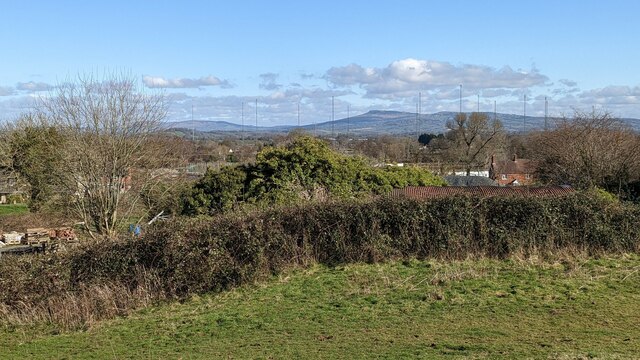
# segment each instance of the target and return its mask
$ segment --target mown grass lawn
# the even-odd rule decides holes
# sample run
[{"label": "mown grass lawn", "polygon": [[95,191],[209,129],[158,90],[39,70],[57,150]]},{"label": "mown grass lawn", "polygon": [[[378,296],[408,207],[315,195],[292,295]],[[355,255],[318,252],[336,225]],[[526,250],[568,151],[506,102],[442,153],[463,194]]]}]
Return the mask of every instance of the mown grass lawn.
[{"label": "mown grass lawn", "polygon": [[0,328],[0,358],[76,359],[81,358],[189,359],[228,358],[476,358],[640,358],[640,255],[628,255],[614,258],[564,261],[553,263],[513,260],[470,260],[461,262],[419,261],[415,260],[371,265],[359,264],[336,267],[315,266],[309,269],[292,271],[269,281],[218,294],[193,298],[183,303],[171,303],[143,310],[130,317],[102,322],[85,331],[58,334],[49,326]]},{"label": "mown grass lawn", "polygon": [[21,214],[29,212],[28,208],[26,204],[0,204],[0,216],[9,215],[14,215]]}]

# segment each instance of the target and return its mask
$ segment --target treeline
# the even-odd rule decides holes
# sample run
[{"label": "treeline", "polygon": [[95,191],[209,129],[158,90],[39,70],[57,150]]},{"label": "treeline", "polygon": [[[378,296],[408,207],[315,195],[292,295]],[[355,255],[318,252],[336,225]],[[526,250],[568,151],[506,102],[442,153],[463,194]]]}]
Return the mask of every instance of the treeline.
[{"label": "treeline", "polygon": [[468,169],[488,169],[491,156],[495,155],[496,159],[509,159],[515,154],[520,158],[532,159],[537,164],[534,176],[539,185],[569,185],[577,189],[601,188],[625,200],[640,200],[640,136],[628,126],[608,112],[594,111],[588,113],[576,111],[573,116],[555,119],[549,128],[530,131],[526,133],[505,133],[498,120],[489,120],[485,114],[472,113],[469,117],[462,113],[447,124],[448,132],[439,136],[432,134],[422,134],[418,140],[425,145],[419,152],[418,161],[442,164],[443,168],[449,166]]},{"label": "treeline", "polygon": [[82,326],[101,318],[125,314],[130,310],[163,299],[187,297],[191,295],[232,288],[292,268],[318,262],[331,265],[358,262],[371,262],[411,258],[462,259],[470,256],[504,258],[515,255],[526,257],[532,255],[552,258],[562,253],[601,254],[640,251],[640,208],[636,205],[618,202],[594,193],[580,193],[560,198],[486,198],[454,197],[428,201],[386,198],[303,204],[243,214],[233,213],[211,217],[178,218],[152,227],[143,238],[96,243],[71,252],[35,257],[4,258],[0,265],[0,319],[16,323],[42,321],[73,327]]}]

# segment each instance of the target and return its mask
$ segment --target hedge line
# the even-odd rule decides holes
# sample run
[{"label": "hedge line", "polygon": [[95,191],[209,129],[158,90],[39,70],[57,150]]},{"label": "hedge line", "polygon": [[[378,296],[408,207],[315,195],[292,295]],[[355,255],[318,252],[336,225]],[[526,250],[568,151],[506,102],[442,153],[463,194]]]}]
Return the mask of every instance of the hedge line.
[{"label": "hedge line", "polygon": [[357,262],[373,262],[396,258],[462,258],[470,256],[507,257],[513,254],[550,254],[563,249],[576,249],[590,254],[632,252],[640,252],[640,206],[610,202],[584,193],[558,198],[487,198],[455,197],[425,201],[383,198],[361,202],[353,201],[311,204],[269,210],[246,215],[234,214],[216,217],[181,218],[163,223],[150,229],[142,239],[94,244],[66,254],[0,260],[0,305],[9,308],[30,304],[37,305],[53,296],[107,283],[136,290],[153,274],[160,297],[183,297],[193,294],[223,290],[279,272],[288,267],[305,265],[311,262],[334,264]]}]

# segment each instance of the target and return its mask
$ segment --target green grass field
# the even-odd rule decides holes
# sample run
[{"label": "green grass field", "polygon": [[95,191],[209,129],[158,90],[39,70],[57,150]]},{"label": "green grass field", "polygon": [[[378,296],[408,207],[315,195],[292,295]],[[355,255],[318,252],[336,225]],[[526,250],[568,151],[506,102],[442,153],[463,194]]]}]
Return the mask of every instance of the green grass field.
[{"label": "green grass field", "polygon": [[1,204],[0,207],[0,216],[21,214],[29,212],[28,208],[26,204]]},{"label": "green grass field", "polygon": [[561,261],[556,263],[513,260],[470,260],[462,262],[420,261],[415,260],[372,265],[360,264],[331,268],[320,266],[290,272],[265,282],[214,295],[193,298],[183,303],[172,303],[142,310],[129,317],[99,323],[85,331],[58,334],[52,327],[0,327],[0,359],[72,359],[95,358],[121,359],[298,358],[543,358],[615,358],[640,358],[640,255],[629,255],[612,258]]}]

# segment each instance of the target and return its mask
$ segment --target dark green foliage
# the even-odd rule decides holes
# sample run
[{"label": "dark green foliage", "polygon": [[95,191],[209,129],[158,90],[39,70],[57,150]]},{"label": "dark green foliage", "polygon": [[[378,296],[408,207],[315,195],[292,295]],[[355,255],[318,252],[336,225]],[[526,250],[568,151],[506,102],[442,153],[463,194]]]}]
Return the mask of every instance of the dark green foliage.
[{"label": "dark green foliage", "polygon": [[429,145],[430,142],[434,139],[444,139],[444,134],[440,134],[424,133],[419,136],[418,141],[420,144],[425,145]]},{"label": "dark green foliage", "polygon": [[210,170],[194,186],[191,192],[183,201],[183,213],[188,214],[213,214],[233,209],[242,203],[246,203],[270,206],[274,204],[292,204],[302,200],[324,200],[328,198],[353,198],[365,195],[386,193],[393,189],[407,186],[444,185],[444,181],[426,170],[415,168],[372,167],[362,158],[344,156],[331,150],[327,144],[321,140],[306,136],[300,136],[287,145],[278,147],[267,147],[258,153],[255,164],[235,167],[225,167],[218,171]]},{"label": "dark green foliage", "polygon": [[56,181],[59,177],[59,165],[61,161],[61,155],[57,148],[64,145],[64,140],[61,134],[54,127],[32,126],[17,129],[11,132],[9,138],[9,146],[13,168],[27,181],[30,187],[29,196],[29,207],[33,210],[37,210],[44,206],[54,198],[59,187]]},{"label": "dark green foliage", "polygon": [[235,167],[226,166],[219,171],[208,169],[203,178],[196,182],[192,188],[183,199],[183,212],[187,214],[206,214],[215,212],[228,210],[234,207],[240,199],[244,199],[247,186],[247,174],[245,166]]}]

